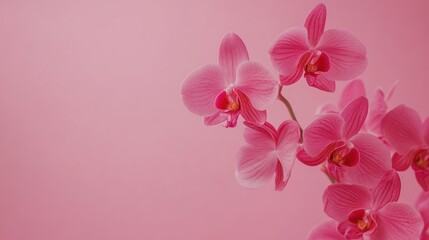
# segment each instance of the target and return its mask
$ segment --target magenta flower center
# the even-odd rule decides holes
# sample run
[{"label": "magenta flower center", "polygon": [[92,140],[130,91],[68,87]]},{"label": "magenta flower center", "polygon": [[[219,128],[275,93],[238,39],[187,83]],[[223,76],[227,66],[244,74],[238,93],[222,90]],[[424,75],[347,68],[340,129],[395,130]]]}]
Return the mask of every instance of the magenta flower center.
[{"label": "magenta flower center", "polygon": [[318,74],[321,72],[326,72],[328,71],[330,67],[330,63],[329,58],[326,54],[320,51],[313,51],[310,59],[304,68],[306,74],[314,74],[312,75]]},{"label": "magenta flower center", "polygon": [[419,168],[420,169],[425,169],[429,167],[429,150],[427,149],[425,150],[423,150],[417,153],[415,157],[413,162],[414,162],[415,167]]},{"label": "magenta flower center", "polygon": [[371,214],[370,210],[358,209],[360,210],[356,210],[349,215],[349,222],[355,225],[360,232],[364,233],[369,231],[371,233],[376,227],[376,225],[371,216]]},{"label": "magenta flower center", "polygon": [[217,97],[215,102],[216,106],[219,110],[223,110],[225,112],[235,112],[239,110],[240,110],[240,106],[238,97],[234,90],[229,91],[225,90],[224,89]]},{"label": "magenta flower center", "polygon": [[351,143],[348,143],[336,149],[330,154],[328,161],[332,164],[336,165],[337,166],[352,166],[356,165],[359,159],[359,157],[357,151]]}]

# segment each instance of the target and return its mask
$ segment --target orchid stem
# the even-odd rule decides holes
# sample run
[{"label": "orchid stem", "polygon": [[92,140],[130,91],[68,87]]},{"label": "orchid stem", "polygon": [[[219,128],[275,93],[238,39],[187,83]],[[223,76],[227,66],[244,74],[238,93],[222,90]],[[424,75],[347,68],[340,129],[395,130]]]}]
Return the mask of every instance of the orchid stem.
[{"label": "orchid stem", "polygon": [[281,92],[282,90],[282,86],[280,86],[278,96],[277,98],[282,102],[283,102],[287,109],[291,118],[295,121],[297,122],[300,127],[300,143],[302,143],[303,139],[303,131],[298,121],[291,105],[287,99],[283,96]]}]

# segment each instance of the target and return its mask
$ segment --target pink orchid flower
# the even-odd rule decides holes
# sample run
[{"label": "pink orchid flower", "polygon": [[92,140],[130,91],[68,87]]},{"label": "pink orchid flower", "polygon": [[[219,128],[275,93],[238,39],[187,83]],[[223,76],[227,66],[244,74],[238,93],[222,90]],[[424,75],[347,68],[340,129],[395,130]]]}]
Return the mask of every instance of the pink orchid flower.
[{"label": "pink orchid flower", "polygon": [[340,114],[334,113],[323,114],[314,121],[308,125],[303,134],[303,148],[298,152],[297,157],[303,163],[310,166],[315,166],[327,161],[327,174],[338,182],[359,184],[374,188],[386,171],[392,168],[388,149],[379,139],[372,135],[359,132],[368,112],[368,100],[364,97],[360,97],[347,104]]},{"label": "pink orchid flower", "polygon": [[429,240],[429,192],[422,192],[419,196],[416,202],[416,209],[418,210],[422,217],[424,222],[424,227],[421,236],[420,240]]},{"label": "pink orchid flower", "polygon": [[365,46],[359,40],[349,33],[341,30],[331,29],[325,31],[326,13],[326,7],[322,4],[318,4],[308,15],[305,22],[305,28],[301,27],[292,28],[282,33],[273,43],[269,50],[272,62],[276,70],[280,73],[281,85],[289,85],[298,81],[303,75],[307,81],[308,85],[322,90],[331,92],[335,91],[335,81],[350,80],[358,76],[365,70],[367,63]]},{"label": "pink orchid flower", "polygon": [[287,120],[281,124],[277,130],[272,125],[267,122],[263,125],[258,125],[248,122],[244,122],[247,127],[245,130],[244,135],[247,144],[241,148],[237,156],[236,180],[245,187],[254,188],[258,187],[271,180],[275,174],[275,190],[279,191],[283,190],[287,183],[290,176],[295,159],[296,152],[300,135],[299,125],[294,120]]},{"label": "pink orchid flower", "polygon": [[404,171],[411,165],[415,173],[416,179],[424,191],[429,191],[429,116],[423,124],[419,115],[415,110],[404,105],[400,105],[395,108],[386,114],[382,121],[382,130],[385,137],[396,151],[392,157],[393,167],[399,171]]},{"label": "pink orchid flower", "polygon": [[313,228],[307,238],[307,240],[346,240],[346,238],[341,234],[337,231],[337,223],[332,220],[321,223],[314,228]]},{"label": "pink orchid flower", "polygon": [[203,116],[206,125],[213,125],[226,121],[226,127],[236,127],[238,116],[242,115],[245,120],[259,124],[264,124],[266,117],[266,109],[274,102],[278,94],[278,83],[264,67],[258,63],[249,61],[248,53],[246,47],[240,37],[233,33],[228,33],[222,40],[219,51],[219,65],[206,65],[199,68],[187,76],[182,86],[182,98],[184,103],[188,110],[198,115]]},{"label": "pink orchid flower", "polygon": [[[385,95],[384,91],[380,88],[378,88],[375,93],[371,102],[369,102],[369,106],[368,115],[365,122],[362,127],[362,131],[372,134],[384,140],[382,135],[381,128],[381,122],[383,118],[387,112],[388,108],[387,103],[389,101],[395,90],[397,85],[396,81],[391,87]],[[340,112],[345,106],[353,100],[359,97],[365,97],[366,95],[365,87],[363,81],[359,79],[357,79],[350,82],[344,89],[341,94],[339,101],[337,105],[331,104],[324,104],[318,109],[318,113],[336,112]]]},{"label": "pink orchid flower", "polygon": [[398,174],[393,170],[387,172],[378,185],[372,190],[360,185],[336,184],[330,185],[324,192],[323,198],[325,213],[332,218],[339,222],[338,228],[338,232],[344,235],[345,239],[359,239],[363,238],[372,240],[393,240],[418,239],[421,233],[423,226],[423,222],[418,212],[412,207],[406,204],[396,202],[400,194],[400,188],[401,184]]}]

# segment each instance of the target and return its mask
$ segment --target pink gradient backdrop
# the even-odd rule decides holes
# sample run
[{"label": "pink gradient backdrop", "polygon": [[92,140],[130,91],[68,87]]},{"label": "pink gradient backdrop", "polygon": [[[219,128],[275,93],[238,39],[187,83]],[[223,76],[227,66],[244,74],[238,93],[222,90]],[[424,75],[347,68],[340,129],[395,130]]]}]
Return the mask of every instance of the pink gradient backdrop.
[{"label": "pink gradient backdrop", "polygon": [[[283,192],[273,192],[273,184],[257,190],[241,188],[234,179],[234,156],[242,142],[242,128],[230,129],[203,126],[202,119],[188,112],[181,102],[180,85],[187,73],[205,63],[216,63],[218,45],[225,32],[233,31],[240,35],[248,47],[251,59],[261,62],[272,70],[267,52],[268,46],[277,35],[289,27],[302,24],[307,12],[320,1],[283,1],[277,0],[251,1],[127,1],[95,0],[25,1],[0,1],[0,240],[28,240],[205,239],[209,240],[226,239],[304,239],[311,227],[327,218],[322,210],[321,195],[328,182],[318,169],[304,166],[297,161],[288,186]],[[424,117],[429,114],[427,105],[429,101],[427,72],[429,7],[427,1],[368,1],[324,1],[328,9],[327,27],[345,29],[355,34],[367,46],[369,66],[363,75],[370,97],[378,85],[386,89],[396,80],[401,81],[390,106],[402,103],[415,107]],[[301,83],[284,90],[305,127],[319,103],[337,98],[338,94],[330,94],[311,89]],[[413,203],[419,189],[412,174],[404,173],[402,201]],[[269,111],[269,120],[276,124],[288,116],[281,103],[275,103]]]}]

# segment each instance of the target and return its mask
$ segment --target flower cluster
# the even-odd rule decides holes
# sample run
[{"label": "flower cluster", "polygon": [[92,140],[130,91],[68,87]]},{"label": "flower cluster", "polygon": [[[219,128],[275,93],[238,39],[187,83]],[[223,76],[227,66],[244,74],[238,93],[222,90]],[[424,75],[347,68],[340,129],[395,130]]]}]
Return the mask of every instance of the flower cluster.
[{"label": "flower cluster", "polygon": [[[327,13],[325,5],[319,4],[308,14],[303,27],[294,27],[280,34],[269,48],[269,54],[273,65],[279,77],[275,77],[261,64],[251,61],[245,45],[239,36],[233,33],[226,34],[220,44],[218,64],[202,66],[187,76],[182,86],[182,99],[189,111],[203,117],[206,125],[222,124],[226,127],[236,127],[240,114],[244,121],[244,138],[246,142],[237,155],[236,179],[242,186],[256,188],[274,179],[275,190],[282,191],[286,186],[296,159],[309,166],[319,166],[332,182],[323,193],[324,212],[332,219],[315,227],[308,235],[308,239],[365,239],[378,240],[429,239],[429,116],[424,122],[415,110],[402,104],[390,110],[387,103],[394,91],[395,86],[385,94],[380,88],[371,99],[367,98],[363,81],[354,79],[365,70],[367,63],[365,46],[349,32],[335,29],[324,30]],[[299,125],[291,105],[282,94],[282,88],[295,83],[304,77],[309,86],[328,92],[335,92],[336,81],[353,80],[345,88],[337,104],[326,104],[320,107],[314,120],[304,128]],[[401,188],[400,178],[397,171],[406,171],[411,165],[417,181],[423,190],[415,206],[398,202]],[[291,118],[276,128],[267,121],[267,109],[277,98],[288,107]]]}]

